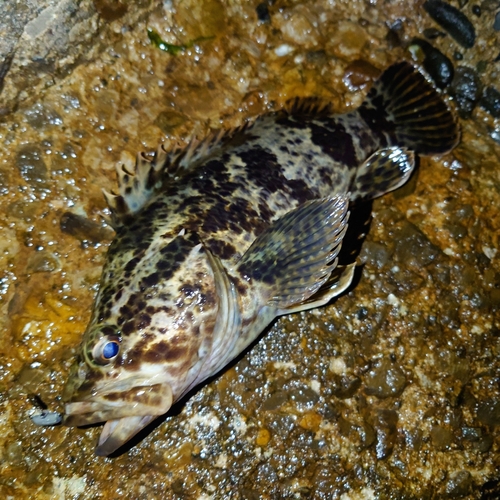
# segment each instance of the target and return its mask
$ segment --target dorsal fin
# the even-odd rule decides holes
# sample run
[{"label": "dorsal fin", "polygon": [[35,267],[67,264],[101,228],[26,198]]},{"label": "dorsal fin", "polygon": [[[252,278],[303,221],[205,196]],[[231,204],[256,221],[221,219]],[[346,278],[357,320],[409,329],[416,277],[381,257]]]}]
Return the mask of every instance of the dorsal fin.
[{"label": "dorsal fin", "polygon": [[243,132],[252,125],[254,121],[248,121],[241,126],[225,130],[221,129],[212,131],[203,139],[192,138],[186,146],[176,143],[168,152],[162,144],[151,159],[143,153],[138,154],[134,168],[131,173],[123,164],[117,167],[118,187],[118,193],[110,192],[103,190],[107,203],[113,214],[113,222],[115,226],[142,209],[154,194],[166,186],[181,170],[186,169],[209,157],[220,147],[230,140],[236,135]]},{"label": "dorsal fin", "polygon": [[333,114],[333,111],[330,103],[328,103],[325,99],[317,97],[295,97],[286,102],[283,109],[287,114],[291,115],[310,116],[315,117]]}]

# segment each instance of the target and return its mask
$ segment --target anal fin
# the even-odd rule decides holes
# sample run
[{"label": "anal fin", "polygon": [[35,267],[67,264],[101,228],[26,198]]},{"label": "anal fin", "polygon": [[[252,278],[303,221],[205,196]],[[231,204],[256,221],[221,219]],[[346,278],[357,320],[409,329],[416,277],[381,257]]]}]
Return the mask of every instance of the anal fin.
[{"label": "anal fin", "polygon": [[287,314],[304,311],[323,306],[330,302],[335,297],[344,292],[351,284],[354,276],[355,268],[355,263],[353,263],[341,268],[342,267],[337,267],[332,273],[329,278],[316,293],[309,298],[309,299],[294,307],[280,310],[277,314]]}]

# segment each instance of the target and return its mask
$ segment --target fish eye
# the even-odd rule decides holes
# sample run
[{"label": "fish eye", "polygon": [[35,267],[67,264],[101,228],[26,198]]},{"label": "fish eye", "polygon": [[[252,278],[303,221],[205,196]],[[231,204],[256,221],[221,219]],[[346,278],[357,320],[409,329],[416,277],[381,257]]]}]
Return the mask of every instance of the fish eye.
[{"label": "fish eye", "polygon": [[120,338],[116,336],[107,336],[100,339],[94,347],[92,355],[94,360],[97,364],[104,365],[110,363],[118,355],[120,348]]}]

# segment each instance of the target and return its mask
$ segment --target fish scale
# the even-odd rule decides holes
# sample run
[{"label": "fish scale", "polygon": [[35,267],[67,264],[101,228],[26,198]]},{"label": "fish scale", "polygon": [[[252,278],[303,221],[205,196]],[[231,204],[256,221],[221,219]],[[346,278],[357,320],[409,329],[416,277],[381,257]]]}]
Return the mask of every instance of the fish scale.
[{"label": "fish scale", "polygon": [[[335,115],[329,106],[316,100],[293,100],[285,110],[260,117],[254,123],[239,130],[215,134],[204,141],[168,153],[161,148],[151,162],[140,155],[134,172],[119,168],[119,194],[105,194],[113,214],[116,236],[109,249],[90,323],[83,337],[81,352],[71,372],[62,398],[66,401],[63,423],[71,427],[106,421],[95,453],[108,456],[199,383],[216,374],[259,336],[263,329],[278,316],[324,305],[351,285],[355,262],[339,268],[338,256],[347,228],[350,204],[380,196],[404,184],[414,168],[414,154],[443,154],[456,146],[459,134],[455,118],[435,90],[413,66],[404,62],[390,66],[373,86],[360,108],[344,115]],[[50,415],[37,423],[55,421]]]}]

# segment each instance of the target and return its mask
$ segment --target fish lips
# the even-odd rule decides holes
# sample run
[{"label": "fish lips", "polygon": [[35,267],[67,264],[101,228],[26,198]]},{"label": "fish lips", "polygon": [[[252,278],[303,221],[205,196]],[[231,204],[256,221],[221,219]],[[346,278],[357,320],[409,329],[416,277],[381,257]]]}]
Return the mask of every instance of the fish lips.
[{"label": "fish lips", "polygon": [[95,453],[100,456],[106,456],[114,452],[157,417],[166,413],[171,407],[173,400],[172,390],[169,384],[164,383],[147,386],[137,386],[125,391],[101,393],[91,396],[82,401],[70,402],[66,404],[63,425],[70,426],[84,426],[102,422],[106,422],[100,437]]}]

